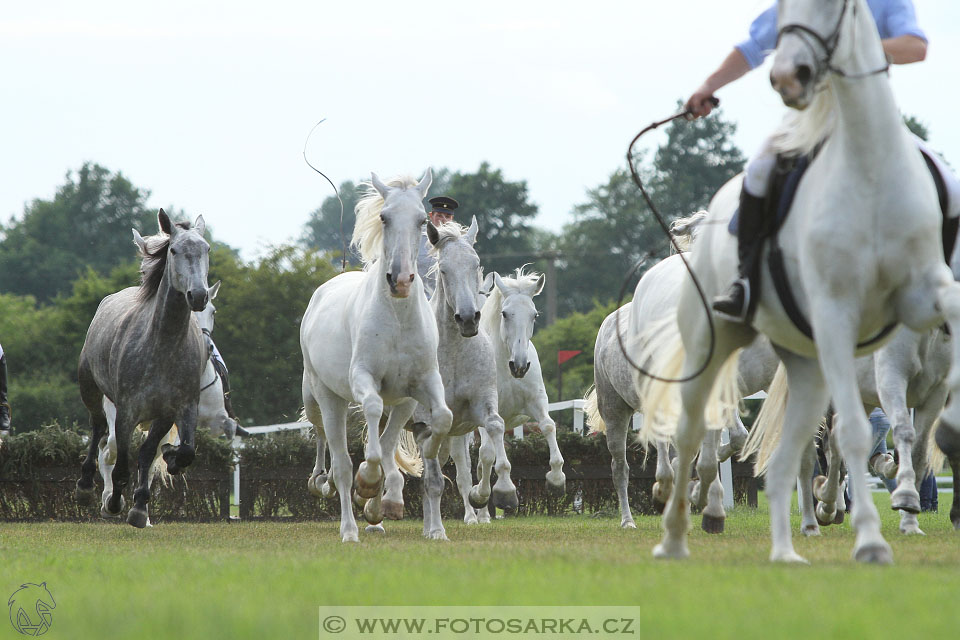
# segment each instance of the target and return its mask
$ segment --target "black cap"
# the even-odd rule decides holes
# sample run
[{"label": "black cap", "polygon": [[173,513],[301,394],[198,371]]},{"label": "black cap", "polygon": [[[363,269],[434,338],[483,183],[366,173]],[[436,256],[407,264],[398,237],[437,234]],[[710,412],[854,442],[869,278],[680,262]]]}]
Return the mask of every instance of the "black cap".
[{"label": "black cap", "polygon": [[445,196],[438,196],[429,199],[428,201],[432,207],[431,211],[453,214],[460,204],[453,198]]}]

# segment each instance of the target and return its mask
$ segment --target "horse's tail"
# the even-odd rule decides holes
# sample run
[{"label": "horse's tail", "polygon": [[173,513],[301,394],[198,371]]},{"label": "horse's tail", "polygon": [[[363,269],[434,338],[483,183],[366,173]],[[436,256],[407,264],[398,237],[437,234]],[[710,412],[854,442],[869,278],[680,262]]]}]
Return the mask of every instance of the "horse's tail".
[{"label": "horse's tail", "polygon": [[[644,416],[640,437],[642,443],[669,440],[675,435],[682,406],[680,385],[637,374],[640,406]],[[675,316],[669,315],[653,323],[638,337],[639,352],[636,358],[648,370],[662,378],[675,379],[682,375],[685,358],[685,353]],[[740,349],[732,352],[717,374],[705,408],[706,425],[711,431],[724,428],[737,408],[740,398],[738,367]]]},{"label": "horse's tail", "polygon": [[599,411],[597,392],[596,385],[592,385],[585,396],[585,402],[583,410],[586,418],[586,423],[590,428],[589,433],[606,433],[606,425]]},{"label": "horse's tail", "polygon": [[935,435],[940,423],[940,418],[938,417],[931,426],[927,435],[926,468],[935,475],[942,470],[946,462],[946,457],[942,451],[937,445],[935,439]]},{"label": "horse's tail", "polygon": [[757,456],[754,467],[755,476],[763,475],[766,471],[773,453],[781,437],[788,396],[786,369],[781,362],[767,391],[767,396],[751,429],[743,448],[740,453],[740,460],[745,460],[756,452]]},{"label": "horse's tail", "polygon": [[404,429],[401,433],[394,456],[399,468],[405,473],[413,477],[421,477],[423,473],[423,462],[420,449],[415,440],[413,433]]},{"label": "horse's tail", "polygon": [[170,487],[173,483],[173,477],[167,470],[167,464],[162,454],[162,447],[166,444],[175,444],[179,434],[178,428],[175,423],[171,427],[166,436],[163,438],[158,446],[157,453],[151,465],[150,474],[155,480],[159,479],[165,487]]}]

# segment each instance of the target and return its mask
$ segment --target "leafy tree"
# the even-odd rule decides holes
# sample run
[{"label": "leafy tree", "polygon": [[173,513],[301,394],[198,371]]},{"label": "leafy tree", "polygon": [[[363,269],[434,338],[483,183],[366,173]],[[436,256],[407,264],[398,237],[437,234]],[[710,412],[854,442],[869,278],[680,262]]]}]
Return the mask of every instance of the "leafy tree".
[{"label": "leafy tree", "polygon": [[[574,209],[574,221],[565,226],[557,245],[562,259],[560,266],[560,314],[588,310],[598,302],[605,304],[616,299],[626,275],[642,256],[650,256],[651,263],[668,255],[669,247],[667,239],[648,208],[626,168],[615,170],[606,183],[588,191],[587,201]],[[650,165],[639,168],[645,187],[661,213],[669,220],[688,215],[707,206],[709,200],[719,187],[742,169],[745,158],[730,140],[736,126],[723,119],[720,111],[711,116],[693,121],[675,120],[667,128],[667,142],[657,150]]]},{"label": "leafy tree", "polygon": [[[615,305],[611,303],[604,306],[596,306],[586,313],[575,312],[559,320],[547,328],[538,330],[533,337],[534,344],[537,348],[548,396],[553,401],[581,398],[594,381],[593,358],[596,339],[600,327],[605,317],[614,310]],[[584,352],[563,364],[564,398],[558,398],[557,355],[558,350],[580,350]]]},{"label": "leafy tree", "polygon": [[[359,184],[348,180],[341,183],[338,188],[340,200],[335,196],[326,197],[320,207],[312,212],[304,227],[300,244],[306,248],[329,252],[337,257],[337,264],[341,252],[346,246],[348,263],[354,266],[360,265],[359,255],[349,249],[350,239],[356,218],[355,207],[360,198]],[[341,212],[340,199],[343,204],[342,234],[341,231]]]},{"label": "leafy tree", "polygon": [[903,115],[903,121],[909,130],[924,141],[929,141],[929,130],[926,124],[919,120],[916,116],[910,115]]},{"label": "leafy tree", "polygon": [[70,293],[73,281],[89,267],[101,274],[109,273],[112,267],[128,262],[133,254],[130,229],[135,228],[150,234],[156,227],[156,212],[147,209],[145,203],[150,192],[134,187],[121,173],[113,174],[101,165],[86,163],[75,173],[67,173],[66,183],[59,188],[51,201],[36,199],[26,207],[22,218],[10,220],[7,225],[0,225],[0,273],[4,274],[0,287],[5,292],[34,296],[38,302],[48,303],[57,295]]}]

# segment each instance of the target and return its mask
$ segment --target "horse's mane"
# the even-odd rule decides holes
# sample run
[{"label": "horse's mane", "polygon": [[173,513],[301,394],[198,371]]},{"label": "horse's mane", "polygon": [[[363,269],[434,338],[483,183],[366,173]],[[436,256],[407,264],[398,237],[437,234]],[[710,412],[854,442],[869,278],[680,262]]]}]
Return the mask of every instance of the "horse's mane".
[{"label": "horse's mane", "polygon": [[[670,233],[673,238],[676,245],[680,252],[685,252],[689,251],[695,239],[701,222],[705,219],[708,213],[702,210],[694,213],[687,217],[682,218],[678,218],[671,223],[670,228]],[[673,244],[671,244],[671,251],[673,248]]]},{"label": "horse's mane", "polygon": [[[356,220],[351,240],[351,247],[355,247],[359,253],[365,268],[372,264],[381,255],[383,244],[383,227],[380,215],[384,205],[384,199],[370,182],[364,182],[359,186],[365,190],[355,208]],[[397,176],[385,181],[386,186],[408,188],[418,185],[417,180],[410,176]]]},{"label": "horse's mane", "polygon": [[[141,258],[141,283],[138,296],[141,301],[148,301],[154,297],[158,290],[163,277],[167,261],[167,252],[170,242],[170,236],[162,232],[155,235],[144,238],[145,249],[139,251]],[[193,227],[189,221],[177,222],[176,226],[187,231]]]},{"label": "horse's mane", "polygon": [[[451,221],[442,224],[436,227],[439,238],[436,244],[431,244],[428,251],[431,256],[438,257],[440,250],[444,244],[450,241],[460,239],[466,235],[468,228],[461,225],[455,222]],[[439,261],[434,261],[430,266],[426,274],[428,276],[436,273],[439,269]]]},{"label": "horse's mane", "polygon": [[824,140],[830,135],[836,124],[836,102],[831,78],[826,78],[824,87],[817,91],[809,106],[801,112],[790,108],[772,137],[773,149],[778,153],[792,156],[809,154]]},{"label": "horse's mane", "polygon": [[[504,286],[509,292],[505,295],[510,295],[514,293],[520,293],[532,297],[536,289],[541,274],[533,271],[526,273],[524,271],[527,265],[523,265],[515,270],[515,276],[509,277],[502,277],[501,280]],[[494,295],[498,295],[503,296],[499,288],[494,286]]]}]

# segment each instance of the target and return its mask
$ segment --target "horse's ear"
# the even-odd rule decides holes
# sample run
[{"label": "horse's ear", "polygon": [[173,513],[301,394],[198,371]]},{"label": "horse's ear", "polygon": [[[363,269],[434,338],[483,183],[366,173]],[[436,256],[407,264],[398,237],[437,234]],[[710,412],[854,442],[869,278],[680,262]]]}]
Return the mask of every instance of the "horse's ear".
[{"label": "horse's ear", "polygon": [[437,229],[435,225],[428,219],[426,223],[427,227],[427,236],[429,241],[434,247],[439,241],[439,234]]},{"label": "horse's ear", "polygon": [[136,229],[131,229],[135,243],[138,247],[141,253],[145,255],[147,253],[146,242]]},{"label": "horse's ear", "polygon": [[495,284],[500,291],[505,294],[506,293],[506,289],[505,285],[503,281],[497,272],[492,273],[494,280]]},{"label": "horse's ear", "polygon": [[218,292],[222,282],[218,280],[215,284],[208,289],[208,296],[209,302],[216,298]]},{"label": "horse's ear", "polygon": [[171,221],[169,217],[161,207],[158,213],[158,221],[160,230],[164,233],[168,235],[172,235],[174,226]]},{"label": "horse's ear", "polygon": [[426,197],[428,190],[432,183],[432,169],[428,168],[422,178],[418,183],[417,187],[421,195],[421,199]]},{"label": "horse's ear", "polygon": [[477,238],[478,232],[478,224],[475,214],[472,218],[470,226],[467,231],[466,238],[471,245],[475,244]]},{"label": "horse's ear", "polygon": [[198,215],[194,224],[194,227],[198,233],[203,237],[205,233],[205,221],[202,215]]},{"label": "horse's ear", "polygon": [[536,283],[536,287],[531,297],[539,295],[542,291],[545,285],[545,274],[541,274]]},{"label": "horse's ear", "polygon": [[480,293],[484,295],[489,295],[492,291],[495,285],[494,277],[496,274],[496,272],[489,272],[484,278],[481,285],[480,289]]},{"label": "horse's ear", "polygon": [[386,198],[389,188],[386,184],[382,182],[376,173],[371,172],[371,183],[383,199],[387,199]]}]

